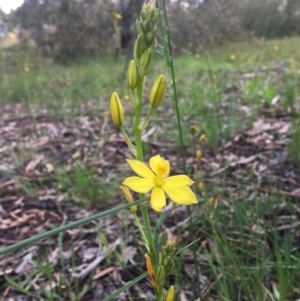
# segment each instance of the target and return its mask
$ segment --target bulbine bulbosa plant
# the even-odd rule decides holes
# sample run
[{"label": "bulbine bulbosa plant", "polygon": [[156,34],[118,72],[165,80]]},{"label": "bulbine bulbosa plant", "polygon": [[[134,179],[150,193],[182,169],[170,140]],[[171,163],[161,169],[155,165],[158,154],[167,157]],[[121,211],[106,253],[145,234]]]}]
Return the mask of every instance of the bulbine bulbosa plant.
[{"label": "bulbine bulbosa plant", "polygon": [[[127,74],[127,82],[129,90],[130,101],[134,108],[135,112],[134,122],[132,123],[134,127],[134,141],[131,141],[123,125],[125,116],[123,106],[117,91],[112,93],[110,101],[110,108],[113,122],[120,130],[124,136],[127,144],[134,158],[126,160],[130,167],[136,174],[125,179],[120,187],[124,194],[127,202],[133,202],[130,190],[139,193],[141,198],[147,197],[150,192],[149,201],[152,208],[159,213],[166,205],[166,196],[179,205],[190,205],[198,203],[196,196],[190,187],[194,182],[187,175],[181,175],[169,176],[170,172],[170,163],[160,154],[151,157],[149,161],[149,166],[144,163],[142,143],[142,132],[147,126],[156,108],[161,105],[163,98],[166,85],[166,79],[164,75],[158,75],[154,82],[149,96],[150,104],[145,108],[142,103],[143,90],[156,43],[157,22],[159,17],[159,12],[155,5],[154,1],[146,1],[142,7],[140,18],[136,21],[137,37],[134,46],[134,58],[130,61]],[[135,218],[136,223],[143,239],[146,250],[145,256],[147,269],[158,301],[166,300],[170,301],[174,300],[175,291],[173,285],[164,293],[164,285],[166,278],[172,271],[175,267],[175,263],[176,245],[174,240],[168,240],[166,244],[160,250],[156,250],[149,220],[147,204],[140,204],[143,224],[139,220],[137,206],[133,205],[130,209]],[[148,111],[144,120],[142,122],[142,109],[147,109]]]}]

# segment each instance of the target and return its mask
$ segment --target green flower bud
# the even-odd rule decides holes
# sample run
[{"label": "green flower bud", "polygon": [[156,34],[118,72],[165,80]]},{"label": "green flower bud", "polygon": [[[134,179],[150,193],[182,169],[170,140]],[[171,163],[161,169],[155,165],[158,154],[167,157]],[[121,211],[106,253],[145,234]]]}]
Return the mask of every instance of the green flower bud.
[{"label": "green flower bud", "polygon": [[176,254],[176,240],[172,239],[168,239],[166,246],[166,253],[172,257]]},{"label": "green flower bud", "polygon": [[[145,37],[145,39],[147,43],[148,46],[149,44],[152,45],[154,40],[155,40],[156,31],[152,30],[154,31],[150,31],[148,32],[144,35]],[[156,26],[155,27],[156,29]]]},{"label": "green flower bud", "polygon": [[174,286],[171,286],[166,294],[164,298],[164,301],[174,301],[175,293],[175,291]]},{"label": "green flower bud", "polygon": [[166,269],[166,273],[167,275],[173,271],[175,267],[175,263],[172,257],[170,256],[168,256],[164,258],[163,261],[163,265],[164,265]]},{"label": "green flower bud", "polygon": [[140,76],[143,77],[148,74],[148,71],[150,64],[153,52],[151,48],[148,48],[142,55],[140,60],[139,63],[138,71]]},{"label": "green flower bud", "polygon": [[190,125],[190,134],[193,136],[195,136],[198,130],[197,130],[196,126],[192,125],[191,127]]},{"label": "green flower bud", "polygon": [[165,281],[166,277],[166,268],[162,265],[160,265],[157,269],[156,274],[156,278],[158,282],[158,285],[163,285]]},{"label": "green flower bud", "polygon": [[166,84],[166,80],[164,75],[159,75],[156,79],[153,85],[150,95],[150,102],[151,106],[155,108],[159,106],[162,100],[164,93]]},{"label": "green flower bud", "polygon": [[137,70],[137,66],[135,60],[131,60],[129,66],[127,75],[127,79],[128,85],[130,89],[135,89],[137,86],[138,77]]},{"label": "green flower bud", "polygon": [[150,1],[143,4],[141,11],[141,19],[145,20],[149,16],[151,17],[155,15],[157,12],[154,1],[152,0],[150,0]]},{"label": "green flower bud", "polygon": [[124,112],[122,104],[118,94],[115,92],[113,92],[111,96],[110,102],[110,106],[111,114],[113,121],[115,124],[115,125],[119,127],[122,126],[122,125],[124,121]]}]

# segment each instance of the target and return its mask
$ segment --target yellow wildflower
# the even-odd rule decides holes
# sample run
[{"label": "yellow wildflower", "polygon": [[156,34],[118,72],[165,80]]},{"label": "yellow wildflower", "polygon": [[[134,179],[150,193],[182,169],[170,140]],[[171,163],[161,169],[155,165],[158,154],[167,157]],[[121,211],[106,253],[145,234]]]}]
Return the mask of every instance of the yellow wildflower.
[{"label": "yellow wildflower", "polygon": [[278,45],[275,45],[274,48],[275,51],[278,51],[279,49]]},{"label": "yellow wildflower", "polygon": [[200,56],[197,52],[195,55],[195,59],[196,57],[198,59]]},{"label": "yellow wildflower", "polygon": [[231,54],[230,56],[230,60],[232,61],[236,60],[234,59],[236,58],[234,54]]},{"label": "yellow wildflower", "polygon": [[128,163],[133,170],[139,176],[129,177],[124,180],[123,185],[127,186],[134,191],[140,193],[147,193],[152,189],[150,202],[153,209],[159,212],[166,206],[166,198],[165,193],[174,202],[180,205],[186,205],[197,204],[198,202],[194,193],[189,187],[194,183],[187,175],[179,175],[168,177],[170,170],[170,166],[169,161],[162,159],[160,155],[155,156],[150,158],[149,162],[150,168],[140,161],[127,159]]}]

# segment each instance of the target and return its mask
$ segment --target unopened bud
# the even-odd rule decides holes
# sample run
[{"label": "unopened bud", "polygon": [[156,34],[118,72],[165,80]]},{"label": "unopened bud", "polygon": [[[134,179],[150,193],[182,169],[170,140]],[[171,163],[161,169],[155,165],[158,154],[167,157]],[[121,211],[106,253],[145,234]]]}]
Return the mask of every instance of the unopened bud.
[{"label": "unopened bud", "polygon": [[204,184],[201,182],[199,182],[198,187],[203,193],[205,189],[204,187]]},{"label": "unopened bud", "polygon": [[201,159],[202,155],[202,154],[201,150],[197,150],[196,155],[196,157],[199,161]]},{"label": "unopened bud", "polygon": [[[131,194],[127,186],[124,186],[122,185],[118,187],[123,191],[123,192],[126,199],[129,203],[132,203],[133,201]],[[130,207],[130,211],[133,213],[137,211],[137,207],[138,206],[134,205]]]},{"label": "unopened bud", "polygon": [[138,71],[140,76],[143,77],[148,74],[148,72],[152,56],[153,52],[154,51],[150,48],[147,48],[142,55],[139,62]]},{"label": "unopened bud", "polygon": [[199,139],[199,143],[202,143],[206,138],[207,137],[203,134],[202,134]]},{"label": "unopened bud", "polygon": [[119,127],[122,126],[122,125],[124,121],[124,112],[122,104],[118,94],[115,92],[113,92],[111,96],[110,102],[110,106],[111,114],[113,121],[115,124],[115,125]]},{"label": "unopened bud", "polygon": [[176,240],[174,239],[168,239],[166,245],[166,250],[167,254],[173,257],[176,253]]},{"label": "unopened bud", "polygon": [[149,17],[154,17],[152,16],[156,13],[156,9],[155,4],[153,0],[151,0],[146,2],[145,2],[142,7],[141,12],[141,18],[144,20],[148,19],[146,18]]},{"label": "unopened bud", "polygon": [[158,285],[163,285],[165,281],[166,277],[166,268],[162,265],[161,265],[157,268],[156,272],[156,276],[158,277],[156,277],[158,282]]},{"label": "unopened bud", "polygon": [[151,279],[152,285],[155,289],[156,288],[158,284],[156,279],[152,264],[151,259],[148,253],[145,254],[147,270],[149,275]]},{"label": "unopened bud", "polygon": [[164,301],[174,301],[175,293],[175,291],[174,286],[171,286],[167,292],[164,298]]},{"label": "unopened bud", "polygon": [[130,89],[135,89],[137,86],[138,77],[137,70],[137,66],[135,60],[131,60],[129,66],[127,75],[127,79],[128,85]]},{"label": "unopened bud", "polygon": [[167,275],[172,272],[172,271],[175,267],[175,263],[172,257],[170,256],[168,256],[164,258],[163,261],[163,265],[164,265],[166,269],[166,273]]},{"label": "unopened bud", "polygon": [[192,126],[194,125],[190,126],[190,134],[193,136],[195,136],[196,132],[197,134],[197,130],[196,126]]},{"label": "unopened bud", "polygon": [[164,94],[166,83],[166,79],[164,75],[159,75],[156,79],[153,85],[150,96],[150,102],[151,106],[155,108],[159,106],[162,100]]}]

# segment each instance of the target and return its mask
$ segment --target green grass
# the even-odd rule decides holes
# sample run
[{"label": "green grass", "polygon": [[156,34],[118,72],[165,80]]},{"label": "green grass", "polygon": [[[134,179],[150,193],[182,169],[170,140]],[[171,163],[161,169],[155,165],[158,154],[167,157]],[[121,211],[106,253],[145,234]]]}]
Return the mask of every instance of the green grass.
[{"label": "green grass", "polygon": [[[255,190],[257,183],[251,183],[254,195],[251,201],[247,200],[244,193],[248,188],[242,179],[235,189],[226,195],[222,193],[226,175],[215,177],[216,183],[205,183],[206,190],[203,194],[198,191],[200,203],[193,211],[193,224],[195,235],[201,242],[195,242],[201,277],[203,300],[260,300],[273,301],[296,300],[299,296],[300,249],[294,240],[297,231],[293,223],[299,219],[295,202],[292,198],[278,194],[264,195]],[[282,109],[295,115],[292,121],[291,140],[289,146],[290,157],[295,163],[300,161],[299,116],[297,110],[299,103],[298,89],[299,83],[298,68],[291,63],[290,59],[297,61],[300,57],[300,37],[270,41],[255,40],[250,43],[240,43],[201,53],[198,59],[191,53],[175,59],[176,77],[180,110],[183,123],[184,143],[190,155],[200,146],[193,143],[189,133],[191,124],[199,129],[197,137],[202,133],[206,135],[209,150],[216,152],[238,132],[250,128],[262,109]],[[108,108],[108,102],[111,92],[116,90],[123,96],[128,93],[123,78],[124,60],[108,58],[77,63],[67,66],[55,65],[49,60],[43,59],[30,50],[28,54],[18,51],[8,60],[1,60],[0,102],[2,106],[21,102],[31,112],[34,106],[48,110],[47,114],[57,117],[62,116],[68,121],[82,113],[82,103],[90,108],[83,114],[90,114],[95,118],[102,118],[101,112]],[[109,201],[117,196],[117,190],[126,172],[118,172],[116,177],[109,181],[110,173],[102,172],[80,159],[68,165],[53,161],[55,173],[48,177],[51,184],[64,193],[65,199],[83,207],[96,208],[98,204],[110,206]],[[83,286],[75,281],[61,260],[59,281],[53,279],[51,266],[46,255],[43,262],[33,261],[34,271],[31,275],[13,278],[7,275],[5,287],[9,284],[26,295],[34,296],[32,284],[36,284],[45,300],[84,300],[83,296],[92,286],[92,272]],[[171,153],[177,150],[179,143],[178,131],[176,127],[173,104],[165,99],[164,105],[159,108],[147,130],[151,130],[154,124],[156,128],[145,144],[145,155],[151,155],[151,142],[164,141],[158,150]],[[174,210],[171,217],[162,216],[156,220],[157,238],[167,236],[165,219],[170,218],[173,225],[179,225],[176,231],[182,251],[177,257],[177,269],[171,283],[175,283],[176,291],[188,289],[187,279],[198,286],[200,282],[195,275],[189,276],[186,258],[191,256],[190,251],[183,248],[190,242],[187,238],[188,225],[180,225],[180,215]],[[30,181],[21,177],[18,182],[25,196],[36,198],[44,184]],[[37,153],[31,149],[20,149],[18,155],[11,155],[17,170],[22,169]],[[148,92],[157,74],[166,73],[163,59],[156,57],[156,66],[152,68],[146,86]],[[123,266],[121,252],[127,246],[122,240],[120,250],[114,251],[104,260],[108,265],[116,261],[119,266]],[[123,233],[124,237],[131,233],[132,221],[127,210],[122,216],[124,225]],[[44,288],[41,278],[58,285],[53,290]],[[109,246],[108,238],[99,230],[98,236],[105,246]],[[216,196],[218,203],[216,207],[208,202],[209,196]],[[72,264],[67,267],[74,271],[76,256],[72,251]],[[276,72],[273,67],[282,62],[282,71]],[[192,300],[194,287],[190,287],[191,294],[186,298]],[[139,264],[143,264],[143,256],[138,256]],[[139,238],[134,235],[134,241],[137,246]],[[130,108],[126,111],[127,117],[131,116]],[[25,73],[24,63],[30,69]],[[107,136],[103,135],[107,144]],[[96,138],[91,142],[96,144]],[[283,225],[288,226],[282,230]]]}]

